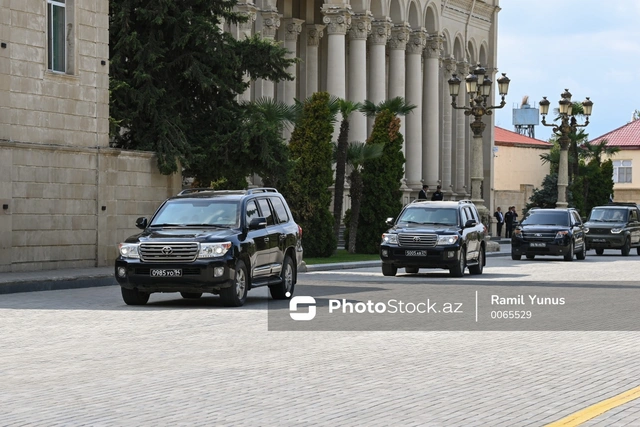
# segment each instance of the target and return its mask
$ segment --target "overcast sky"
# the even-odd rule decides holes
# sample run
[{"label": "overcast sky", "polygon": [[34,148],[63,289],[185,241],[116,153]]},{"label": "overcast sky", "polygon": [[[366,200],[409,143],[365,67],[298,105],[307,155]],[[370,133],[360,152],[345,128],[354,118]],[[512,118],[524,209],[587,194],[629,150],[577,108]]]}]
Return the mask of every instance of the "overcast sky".
[{"label": "overcast sky", "polygon": [[[518,108],[524,95],[529,95],[529,102],[535,108],[544,95],[551,101],[550,113],[556,106],[565,87],[573,94],[572,101],[582,101],[588,96],[594,103],[590,125],[585,129],[591,140],[630,122],[633,111],[640,108],[640,0],[501,0],[498,25],[498,50],[497,65],[500,72],[506,72],[511,81],[506,107],[501,110],[496,110],[495,125],[514,131],[512,122],[513,108]],[[547,140],[551,134],[550,128],[540,125],[535,127],[535,135],[537,139]]]}]

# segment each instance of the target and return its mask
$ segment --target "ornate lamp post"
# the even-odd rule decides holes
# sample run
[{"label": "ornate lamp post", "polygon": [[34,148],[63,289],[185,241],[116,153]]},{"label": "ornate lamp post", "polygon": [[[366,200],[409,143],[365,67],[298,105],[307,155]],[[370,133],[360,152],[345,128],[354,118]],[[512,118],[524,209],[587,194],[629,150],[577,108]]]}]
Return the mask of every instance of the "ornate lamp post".
[{"label": "ornate lamp post", "polygon": [[560,155],[558,173],[558,194],[556,208],[567,208],[566,192],[568,184],[568,149],[570,141],[569,135],[576,132],[578,127],[586,127],[589,123],[589,116],[591,115],[593,103],[588,97],[582,103],[583,113],[586,117],[584,125],[578,125],[576,119],[573,113],[573,104],[571,100],[572,95],[567,88],[561,95],[561,99],[559,103],[560,124],[547,124],[545,118],[549,110],[550,101],[545,97],[539,102],[540,112],[542,116],[542,125],[552,127],[552,131],[559,137],[560,149]]},{"label": "ornate lamp post", "polygon": [[467,92],[469,96],[469,106],[457,106],[456,99],[459,93],[461,80],[454,73],[448,81],[450,94],[452,98],[452,108],[457,109],[463,109],[466,116],[474,116],[475,120],[470,125],[473,135],[471,154],[471,200],[477,207],[484,223],[489,219],[489,211],[484,205],[481,192],[481,188],[484,177],[483,152],[482,145],[482,134],[486,126],[481,119],[485,115],[491,115],[493,109],[500,109],[506,105],[505,98],[508,92],[510,80],[504,72],[497,80],[501,102],[498,106],[486,105],[491,92],[492,81],[486,74],[486,69],[479,64],[465,79]]}]

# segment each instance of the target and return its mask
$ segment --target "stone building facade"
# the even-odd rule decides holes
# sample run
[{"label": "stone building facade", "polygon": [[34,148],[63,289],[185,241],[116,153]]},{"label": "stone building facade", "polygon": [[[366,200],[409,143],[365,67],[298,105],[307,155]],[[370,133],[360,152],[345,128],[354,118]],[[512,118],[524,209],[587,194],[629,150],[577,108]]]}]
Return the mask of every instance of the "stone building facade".
[{"label": "stone building facade", "polygon": [[[264,81],[257,81],[242,97],[248,100],[263,97],[273,97],[288,103],[307,98],[315,91],[324,90],[336,96],[358,102],[369,100],[376,103],[399,95],[418,108],[404,118],[401,131],[404,135],[406,163],[403,186],[405,203],[415,197],[424,182],[433,189],[441,183],[447,199],[469,198],[470,192],[470,138],[469,119],[462,110],[452,110],[447,81],[455,72],[462,79],[479,63],[487,69],[495,87],[496,73],[497,16],[500,9],[498,0],[255,0],[239,2],[238,9],[250,17],[248,22],[238,27],[227,27],[237,38],[258,34],[282,43],[302,61],[290,70],[296,80],[275,84]],[[493,198],[491,194],[493,126],[487,126],[484,135],[484,186],[483,197],[487,206]],[[366,141],[373,122],[358,114],[353,114],[350,120],[350,141]],[[457,105],[462,105],[467,98],[462,87]],[[485,116],[488,125],[494,116]]]},{"label": "stone building facade", "polygon": [[117,255],[116,243],[136,230],[134,223],[136,216],[151,215],[160,201],[182,188],[180,176],[163,176],[157,170],[153,154],[126,152],[109,148],[108,129],[109,41],[107,0],[0,0],[0,272],[101,266],[110,265]]}]

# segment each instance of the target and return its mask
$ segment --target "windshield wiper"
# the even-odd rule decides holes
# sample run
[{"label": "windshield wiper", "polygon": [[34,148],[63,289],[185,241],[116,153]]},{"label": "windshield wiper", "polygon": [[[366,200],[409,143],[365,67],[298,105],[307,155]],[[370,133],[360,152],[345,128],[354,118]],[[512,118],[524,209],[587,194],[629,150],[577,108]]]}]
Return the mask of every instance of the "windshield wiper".
[{"label": "windshield wiper", "polygon": [[165,223],[160,223],[162,224],[150,224],[149,227],[181,227],[185,225],[183,224]]},{"label": "windshield wiper", "polygon": [[225,226],[216,224],[212,224],[205,223],[201,224],[184,224],[185,227],[205,227],[224,228],[229,228],[232,226]]}]

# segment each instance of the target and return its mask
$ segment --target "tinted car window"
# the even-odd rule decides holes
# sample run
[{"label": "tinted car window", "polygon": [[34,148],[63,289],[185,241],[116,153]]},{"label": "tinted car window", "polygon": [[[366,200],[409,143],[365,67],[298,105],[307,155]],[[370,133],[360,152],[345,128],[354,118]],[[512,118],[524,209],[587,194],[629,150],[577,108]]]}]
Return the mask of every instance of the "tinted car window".
[{"label": "tinted car window", "polygon": [[265,217],[267,221],[267,225],[273,225],[274,223],[274,218],[271,209],[267,200],[267,199],[262,198],[264,199],[258,199],[258,203],[263,217]]},{"label": "tinted car window", "polygon": [[287,211],[283,203],[279,198],[274,197],[270,199],[271,203],[274,209],[276,216],[276,222],[281,223],[286,223],[289,219]]},{"label": "tinted car window", "polygon": [[403,212],[397,222],[403,222],[425,224],[434,224],[453,225],[457,224],[457,210],[448,208],[408,208]]},{"label": "tinted car window", "polygon": [[246,224],[248,225],[251,221],[252,219],[257,218],[260,216],[257,206],[255,202],[256,201],[250,200],[252,201],[247,202],[246,209]]},{"label": "tinted car window", "polygon": [[626,221],[627,219],[627,210],[625,209],[598,208],[594,208],[591,212],[589,219],[591,221],[613,222]]},{"label": "tinted car window", "polygon": [[198,225],[217,225],[233,227],[237,227],[239,222],[239,207],[237,202],[210,200],[172,200],[164,204],[152,220],[150,226],[156,226],[161,224],[167,225],[195,226]]},{"label": "tinted car window", "polygon": [[638,221],[637,211],[633,210],[635,211],[631,211],[630,216],[630,221]]},{"label": "tinted car window", "polygon": [[566,211],[560,211],[556,212],[546,211],[540,212],[532,211],[522,222],[523,225],[533,224],[538,225],[559,225],[568,226],[569,216]]}]

